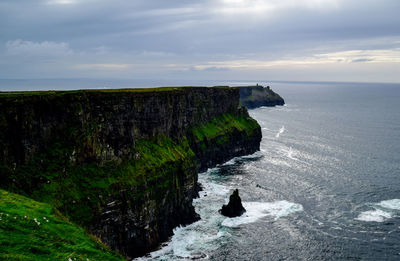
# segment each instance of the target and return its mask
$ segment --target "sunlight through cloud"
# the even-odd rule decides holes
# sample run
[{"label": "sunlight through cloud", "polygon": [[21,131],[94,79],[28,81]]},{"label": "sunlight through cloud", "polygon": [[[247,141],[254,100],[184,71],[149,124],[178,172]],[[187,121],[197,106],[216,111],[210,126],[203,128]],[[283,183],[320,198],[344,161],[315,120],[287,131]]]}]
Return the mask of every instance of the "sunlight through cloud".
[{"label": "sunlight through cloud", "polygon": [[47,4],[52,5],[64,5],[73,4],[77,3],[77,0],[51,0],[47,2]]},{"label": "sunlight through cloud", "polygon": [[296,8],[305,9],[317,9],[321,10],[328,9],[326,10],[335,9],[339,7],[339,0],[306,0],[302,1],[294,0],[233,0],[220,0],[220,5],[216,12],[228,15],[245,14],[251,14],[253,15],[270,13],[277,10]]}]

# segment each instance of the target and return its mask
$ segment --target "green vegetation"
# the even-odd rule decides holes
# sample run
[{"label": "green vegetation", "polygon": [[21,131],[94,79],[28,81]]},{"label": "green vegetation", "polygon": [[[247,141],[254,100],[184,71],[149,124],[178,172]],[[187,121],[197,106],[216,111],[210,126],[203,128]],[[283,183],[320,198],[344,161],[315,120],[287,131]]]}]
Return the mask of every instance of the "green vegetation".
[{"label": "green vegetation", "polygon": [[[18,166],[14,169],[0,164],[0,178],[3,182],[0,187],[9,191],[30,197],[41,202],[45,202],[59,210],[68,218],[77,224],[86,226],[90,225],[95,217],[109,198],[118,198],[121,191],[130,189],[132,200],[139,198],[145,194],[149,196],[158,198],[161,191],[169,187],[173,189],[174,184],[179,183],[178,175],[185,176],[188,171],[195,172],[195,156],[189,145],[189,141],[185,136],[179,141],[175,141],[168,137],[163,136],[150,140],[137,140],[131,153],[133,157],[122,162],[110,161],[100,164],[96,162],[74,165],[70,164],[70,159],[74,152],[71,142],[57,142],[47,149],[47,153],[38,155],[32,158],[27,165]],[[202,142],[206,139],[220,145],[229,140],[229,134],[235,131],[244,131],[250,136],[259,126],[257,122],[249,117],[230,114],[224,114],[191,130],[195,139],[206,150],[206,143]]]},{"label": "green vegetation", "polygon": [[224,114],[204,124],[196,127],[192,129],[192,132],[198,141],[202,141],[206,139],[213,139],[219,137],[221,138],[216,141],[218,143],[223,142],[228,139],[227,133],[228,134],[235,130],[240,131],[245,131],[249,137],[253,132],[259,128],[258,122],[251,118],[242,115]]},{"label": "green vegetation", "polygon": [[[97,127],[85,129],[89,131],[82,134],[73,129],[62,129],[54,141],[46,149],[45,153],[35,155],[24,165],[5,165],[0,161],[0,187],[10,192],[1,190],[0,207],[1,216],[0,225],[0,260],[65,260],[77,258],[77,260],[116,260],[120,258],[105,248],[93,237],[87,234],[81,227],[91,227],[107,202],[111,199],[120,199],[136,208],[149,199],[156,208],[167,202],[171,204],[181,204],[184,197],[183,183],[187,186],[189,182],[196,183],[196,156],[190,146],[195,142],[205,151],[216,145],[225,145],[232,140],[232,133],[240,132],[244,136],[251,136],[259,127],[258,123],[245,114],[237,114],[223,114],[208,122],[189,129],[187,135],[178,139],[173,139],[163,135],[149,139],[136,140],[130,151],[131,158],[101,162],[81,162],[77,164],[73,161],[75,150],[81,149],[78,144],[86,144],[85,139],[92,139]],[[154,213],[164,210],[156,209]]]},{"label": "green vegetation", "polygon": [[32,159],[29,165],[17,167],[15,171],[0,165],[0,177],[6,182],[1,187],[16,193],[31,197],[36,200],[48,203],[58,209],[71,220],[81,225],[88,225],[92,223],[94,217],[98,214],[99,206],[104,204],[107,198],[119,196],[121,190],[129,189],[133,191],[132,195],[133,199],[141,196],[147,192],[154,192],[158,189],[172,184],[173,179],[171,175],[195,166],[193,153],[190,149],[186,138],[179,144],[165,136],[152,140],[141,140],[137,141],[133,152],[134,158],[121,163],[111,161],[103,164],[99,164],[94,162],[77,166],[71,166],[68,161],[72,153],[72,149],[67,144],[55,143],[48,153],[40,155]]},{"label": "green vegetation", "polygon": [[0,260],[83,260],[124,260],[121,256],[111,251],[103,245],[95,238],[89,235],[81,228],[68,221],[51,206],[48,204],[38,202],[19,195],[0,190]]},{"label": "green vegetation", "polygon": [[[163,136],[153,140],[137,140],[133,154],[135,158],[119,164],[115,162],[108,162],[102,165],[92,163],[80,166],[70,166],[67,162],[71,152],[69,148],[60,144],[54,144],[49,153],[32,160],[30,165],[18,167],[15,171],[7,170],[2,166],[0,179],[6,181],[0,186],[9,190],[23,194],[45,203],[41,203],[24,197],[1,190],[0,207],[1,216],[0,225],[0,254],[0,260],[6,259],[15,260],[68,260],[68,258],[80,260],[118,260],[119,256],[114,256],[91,236],[87,235],[79,225],[86,227],[90,225],[100,210],[110,197],[119,198],[121,191],[129,190],[130,201],[134,204],[136,199],[140,201],[147,197],[157,201],[165,200],[165,196],[172,197],[177,194],[176,189],[182,186],[181,181],[188,172],[194,174],[196,170],[194,156],[185,138],[180,144],[167,137]],[[68,222],[59,214],[60,212],[75,223]],[[37,219],[41,224],[37,225],[33,219]],[[48,221],[42,220],[44,216]]]},{"label": "green vegetation", "polygon": [[[143,93],[154,92],[177,91],[182,91],[186,88],[207,88],[209,87],[191,86],[181,86],[177,87],[168,87],[146,88],[135,88],[113,89],[88,89],[82,90],[60,91],[55,91],[51,90],[47,91],[28,91],[6,92],[0,92],[0,97],[11,97],[32,96],[49,96],[60,95],[71,94],[94,93],[119,93],[123,92],[130,93]],[[211,88],[225,88],[229,89],[231,87],[225,86],[215,86]]]}]

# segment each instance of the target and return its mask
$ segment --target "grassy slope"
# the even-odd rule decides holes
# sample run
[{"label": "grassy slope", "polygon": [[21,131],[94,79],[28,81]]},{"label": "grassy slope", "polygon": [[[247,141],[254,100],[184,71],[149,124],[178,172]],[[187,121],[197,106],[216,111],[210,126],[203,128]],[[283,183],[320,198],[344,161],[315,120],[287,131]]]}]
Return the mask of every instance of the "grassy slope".
[{"label": "grassy slope", "polygon": [[[120,190],[131,189],[138,198],[146,191],[168,186],[172,172],[177,168],[188,169],[194,165],[194,153],[190,148],[186,137],[179,142],[173,140],[167,137],[160,137],[155,140],[140,140],[136,142],[133,159],[121,163],[113,162],[107,162],[100,166],[95,162],[77,166],[71,166],[68,162],[73,149],[66,144],[56,143],[49,149],[49,153],[32,158],[31,162],[27,165],[18,167],[14,170],[0,164],[0,188],[35,199],[39,201],[48,203],[59,210],[69,219],[77,224],[86,226],[92,223],[94,216],[98,215],[99,205],[106,203],[105,199],[119,195]],[[249,135],[259,126],[257,122],[251,118],[229,114],[224,114],[207,123],[192,129],[193,135],[199,143],[205,146],[202,141],[206,139],[211,140],[219,144],[226,142],[231,131],[238,130],[245,130]]]},{"label": "grassy slope", "polygon": [[[43,155],[32,160],[31,164],[17,168],[15,172],[3,169],[2,177],[7,185],[2,187],[13,192],[31,197],[39,201],[48,203],[60,210],[71,220],[80,225],[87,225],[91,223],[98,210],[98,206],[104,203],[106,198],[118,195],[121,190],[133,188],[137,197],[141,196],[144,192],[168,185],[170,181],[169,174],[177,167],[181,166],[189,168],[193,161],[194,155],[185,139],[179,144],[167,137],[159,137],[156,141],[140,140],[136,142],[135,151],[137,158],[120,163],[108,162],[100,166],[95,163],[71,167],[64,161],[69,158],[70,149],[56,143],[48,155]],[[160,178],[162,182],[154,182]],[[153,183],[157,185],[148,185]]]},{"label": "grassy slope", "polygon": [[228,137],[227,134],[234,130],[245,131],[250,137],[252,134],[252,132],[259,128],[259,124],[253,119],[249,117],[241,116],[237,116],[230,114],[223,114],[216,118],[205,124],[192,129],[194,135],[198,141],[203,141],[206,139],[214,139],[216,143],[221,143],[226,142]]},{"label": "grassy slope", "polygon": [[111,260],[124,260],[121,256],[110,251],[94,238],[90,236],[81,228],[69,222],[54,210],[49,204],[41,203],[19,195],[0,190],[0,260],[69,260]]},{"label": "grassy slope", "polygon": [[[87,226],[93,221],[94,216],[98,214],[99,206],[105,203],[105,199],[117,194],[123,189],[131,189],[134,196],[139,197],[144,193],[149,193],[157,198],[163,198],[165,194],[158,194],[165,188],[171,186],[174,181],[171,174],[178,170],[194,168],[194,154],[185,138],[178,142],[166,137],[160,137],[155,140],[142,140],[136,141],[134,159],[121,163],[110,162],[100,166],[94,163],[72,167],[67,164],[72,149],[64,144],[55,144],[47,155],[41,155],[26,166],[19,167],[14,171],[3,166],[0,172],[0,179],[4,181],[0,187],[16,193],[25,195],[50,205],[36,202],[32,200],[2,191],[2,197],[0,201],[0,212],[8,212],[11,217],[17,216],[15,227],[7,223],[2,223],[6,220],[3,216],[0,225],[1,230],[0,241],[0,253],[9,253],[16,257],[20,255],[34,256],[40,258],[57,260],[77,254],[79,258],[85,257],[85,249],[91,245],[88,236],[79,227],[56,218],[51,207],[55,207],[76,224]],[[258,123],[251,118],[229,114],[225,114],[205,124],[192,129],[193,135],[200,142],[206,139],[219,143],[226,142],[227,134],[235,130],[244,130],[249,134],[259,127]],[[50,220],[42,226],[36,225],[32,219],[42,220],[44,215]],[[60,224],[44,232],[39,232],[56,221]],[[21,240],[25,235],[33,235],[31,240]],[[21,203],[14,206],[10,202],[18,199]],[[98,257],[92,260],[103,260],[100,251]],[[32,242],[36,242],[38,246],[30,247]],[[105,250],[104,257],[111,254]],[[23,219],[26,214],[30,220]],[[85,246],[79,253],[80,246]],[[49,240],[43,238],[49,235]],[[58,233],[56,228],[63,232]]]}]

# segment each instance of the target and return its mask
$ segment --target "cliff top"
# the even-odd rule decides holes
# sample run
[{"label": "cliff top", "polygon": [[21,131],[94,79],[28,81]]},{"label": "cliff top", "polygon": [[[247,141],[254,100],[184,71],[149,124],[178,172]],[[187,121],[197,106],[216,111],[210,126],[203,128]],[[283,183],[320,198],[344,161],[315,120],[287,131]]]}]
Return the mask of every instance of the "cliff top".
[{"label": "cliff top", "polygon": [[40,95],[61,95],[70,94],[91,93],[142,93],[159,92],[180,91],[184,91],[190,89],[197,88],[195,89],[202,88],[221,88],[226,89],[233,88],[235,87],[223,86],[214,86],[210,87],[200,86],[170,86],[166,87],[144,88],[132,88],[110,89],[86,89],[76,90],[58,91],[54,90],[42,91],[20,91],[0,92],[0,98],[5,97],[29,96]]}]

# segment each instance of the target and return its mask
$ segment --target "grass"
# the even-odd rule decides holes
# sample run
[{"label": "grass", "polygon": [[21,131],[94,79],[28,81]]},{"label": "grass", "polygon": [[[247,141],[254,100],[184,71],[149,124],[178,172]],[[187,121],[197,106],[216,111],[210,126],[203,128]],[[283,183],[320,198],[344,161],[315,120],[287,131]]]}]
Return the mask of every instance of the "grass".
[{"label": "grass", "polygon": [[[53,143],[44,154],[37,155],[25,165],[13,167],[0,164],[0,188],[32,198],[28,198],[0,190],[0,212],[2,213],[0,223],[0,260],[66,260],[75,258],[79,260],[120,260],[120,257],[111,252],[87,234],[81,227],[89,227],[101,211],[102,206],[111,198],[122,198],[133,205],[149,199],[153,201],[155,206],[164,204],[162,202],[182,197],[184,180],[193,175],[193,183],[197,166],[196,157],[190,146],[191,142],[188,137],[192,137],[206,152],[208,144],[229,142],[231,132],[239,131],[250,136],[260,127],[256,121],[245,115],[223,114],[208,122],[197,126],[189,130],[188,136],[177,140],[164,136],[159,136],[149,140],[137,140],[132,148],[132,159],[126,159],[121,162],[111,161],[100,164],[96,162],[85,163],[75,166],[69,160],[74,150],[69,139]],[[59,211],[67,218],[60,216]],[[35,223],[34,218],[41,224]],[[213,143],[203,142],[207,140]]]},{"label": "grass", "polygon": [[25,197],[2,190],[0,190],[0,260],[107,260],[124,260],[121,256],[111,251],[103,245],[94,237],[89,235],[80,227],[70,222],[60,214],[51,206],[45,203],[41,203]]},{"label": "grass", "polygon": [[183,91],[187,88],[231,88],[227,86],[204,87],[198,86],[180,86],[178,87],[167,87],[145,88],[134,88],[112,89],[86,89],[82,90],[60,91],[56,91],[52,90],[46,91],[24,91],[4,92],[0,92],[0,98],[4,97],[9,98],[25,96],[62,95],[69,94],[95,93],[142,93],[155,92],[178,91]]},{"label": "grass", "polygon": [[[120,162],[111,161],[100,164],[93,162],[73,166],[68,162],[73,152],[72,144],[56,143],[47,149],[47,153],[35,156],[27,165],[18,166],[15,170],[0,163],[0,188],[29,197],[35,200],[48,203],[59,210],[69,219],[79,225],[89,226],[101,210],[101,206],[110,198],[120,197],[120,191],[130,190],[129,198],[133,201],[148,192],[157,199],[163,199],[159,194],[168,187],[173,188],[177,181],[177,175],[184,176],[193,171],[196,165],[194,153],[189,145],[189,140],[185,137],[178,141],[165,136],[161,136],[150,140],[137,140],[133,149],[131,159]],[[193,135],[204,151],[207,149],[205,139],[221,145],[229,141],[229,134],[236,130],[244,131],[250,136],[259,126],[256,121],[248,117],[229,114],[224,114],[208,122],[192,129]]]},{"label": "grass", "polygon": [[196,127],[192,129],[192,132],[198,141],[202,141],[206,139],[213,139],[217,137],[221,137],[221,139],[218,139],[217,142],[224,142],[224,137],[228,138],[226,134],[235,130],[241,131],[245,131],[250,136],[254,130],[259,128],[258,122],[251,118],[241,115],[235,115],[227,113],[229,114],[224,114],[217,117],[205,124]]},{"label": "grass", "polygon": [[[189,171],[192,175],[196,170],[195,159],[186,139],[181,142],[175,141],[165,136],[152,140],[137,140],[134,151],[135,158],[119,164],[111,162],[101,165],[93,163],[75,167],[69,167],[64,161],[70,150],[60,144],[55,144],[48,154],[36,159],[37,163],[17,169],[10,177],[5,178],[3,169],[1,180],[5,182],[0,187],[8,187],[15,192],[21,193],[45,203],[40,203],[26,197],[0,190],[0,260],[70,260],[87,260],[121,260],[121,257],[111,252],[94,238],[87,234],[83,228],[89,226],[108,198],[120,196],[121,191],[129,190],[125,198],[134,204],[136,198],[140,202],[146,197],[158,202],[174,197],[174,193],[183,193],[176,189],[182,187],[181,181]],[[41,225],[36,224],[35,218]]]},{"label": "grass", "polygon": [[137,156],[135,158],[119,163],[111,161],[101,165],[95,162],[75,166],[71,166],[68,162],[72,150],[65,144],[55,143],[48,153],[32,159],[29,164],[17,167],[14,171],[4,166],[0,166],[0,177],[4,182],[0,187],[16,193],[28,196],[39,201],[48,203],[59,210],[71,220],[80,225],[87,226],[92,223],[95,216],[99,214],[99,206],[104,205],[109,197],[120,197],[120,191],[128,189],[133,192],[129,195],[133,200],[149,191],[157,191],[163,187],[172,186],[173,174],[178,171],[184,171],[195,166],[194,155],[190,148],[186,139],[180,142],[176,142],[166,136],[151,140],[137,140],[132,154]]}]

